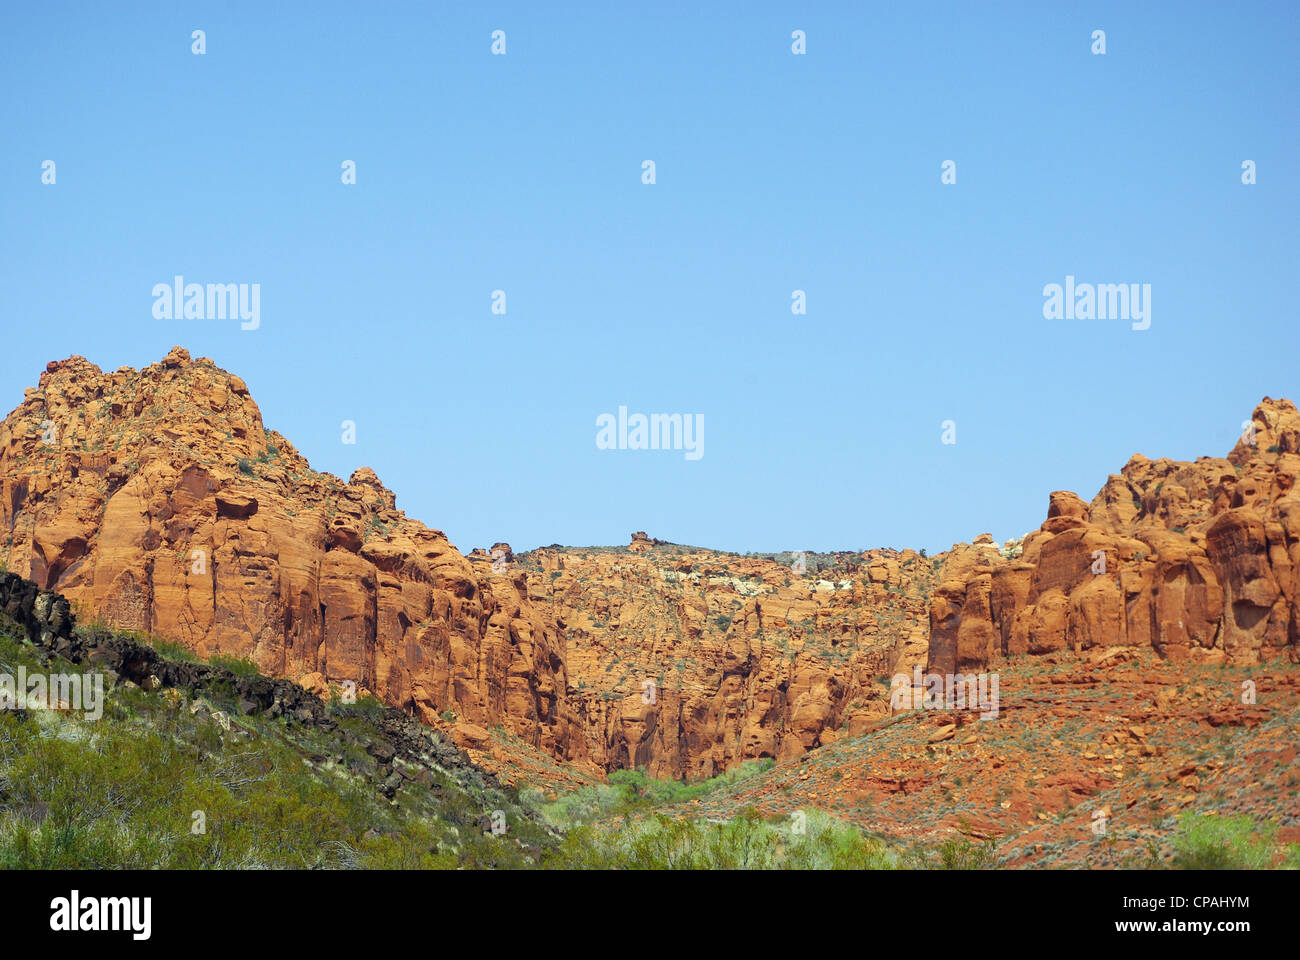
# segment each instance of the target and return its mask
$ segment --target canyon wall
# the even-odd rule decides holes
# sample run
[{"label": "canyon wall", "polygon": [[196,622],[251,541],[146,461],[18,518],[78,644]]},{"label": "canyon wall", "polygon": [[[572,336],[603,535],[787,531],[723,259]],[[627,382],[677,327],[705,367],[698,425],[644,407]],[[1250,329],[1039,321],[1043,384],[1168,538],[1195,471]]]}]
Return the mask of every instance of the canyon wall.
[{"label": "canyon wall", "polygon": [[1300,495],[1295,486],[1300,470],[1300,416],[1291,401],[1266,398],[1254,411],[1251,424],[1226,459],[1203,457],[1191,463],[1135,456],[1087,503],[1067,490],[1051,493],[1046,521],[1011,552],[995,549],[990,539],[957,546],[947,556],[931,601],[929,666],[934,672],[980,671],[1008,656],[1112,646],[1151,647],[1166,659],[1249,664],[1279,660],[1300,661]]},{"label": "canyon wall", "polygon": [[406,517],[372,471],[360,468],[347,482],[312,470],[286,439],[266,427],[243,381],[177,347],[158,365],[105,373],[80,356],[52,364],[0,428],[0,526],[8,568],[70,598],[81,617],[179,642],[205,656],[217,653],[250,659],[266,674],[319,684],[348,682],[427,721],[448,708],[477,726],[503,726],[529,743],[556,755],[583,756],[560,705],[566,677],[557,638],[525,599],[522,578],[482,575],[438,532]]},{"label": "canyon wall", "polygon": [[542,551],[517,561],[504,545],[462,556],[442,533],[406,516],[370,469],[358,469],[347,482],[312,469],[285,437],[266,428],[244,381],[178,347],[158,364],[106,373],[80,356],[51,364],[0,427],[0,556],[10,569],[70,598],[80,617],[178,642],[207,657],[217,653],[253,660],[264,673],[300,681],[315,691],[350,683],[432,725],[444,726],[470,750],[491,751],[495,727],[554,757],[600,770],[640,765],[660,776],[708,775],[755,756],[791,756],[824,743],[887,708],[878,681],[903,652],[924,646],[925,587],[933,570],[915,554],[842,555],[834,571],[793,573],[790,564],[679,548],[643,538],[611,552]]},{"label": "canyon wall", "polygon": [[890,712],[889,677],[923,663],[936,672],[982,670],[1009,656],[1108,646],[1150,646],[1165,658],[1248,663],[1297,657],[1300,574],[1300,415],[1289,401],[1267,399],[1255,410],[1253,432],[1227,456],[1186,463],[1135,456],[1088,504],[1068,491],[1051,494],[1046,522],[1021,542],[998,548],[987,535],[933,559],[909,550],[743,556],[656,541],[638,532],[626,547],[541,549],[515,557],[506,543],[464,555],[442,533],[406,516],[371,469],[357,469],[347,481],[313,470],[285,438],[265,425],[244,381],[177,347],[158,364],[106,373],[80,356],[51,364],[0,427],[0,557],[10,570],[69,597],[81,618],[178,642],[204,656],[232,655],[318,691],[351,685],[450,733],[475,756],[491,759],[503,735],[593,772],[637,766],[661,777],[705,777],[757,756],[787,759],[854,734]]},{"label": "canyon wall", "polygon": [[748,757],[789,758],[863,730],[872,719],[889,715],[888,676],[905,659],[922,657],[931,562],[913,551],[875,550],[860,554],[812,555],[742,556],[634,539],[629,549],[546,548],[525,557],[530,597],[565,641],[570,705],[600,764],[609,768],[641,766],[659,775],[711,776]]}]

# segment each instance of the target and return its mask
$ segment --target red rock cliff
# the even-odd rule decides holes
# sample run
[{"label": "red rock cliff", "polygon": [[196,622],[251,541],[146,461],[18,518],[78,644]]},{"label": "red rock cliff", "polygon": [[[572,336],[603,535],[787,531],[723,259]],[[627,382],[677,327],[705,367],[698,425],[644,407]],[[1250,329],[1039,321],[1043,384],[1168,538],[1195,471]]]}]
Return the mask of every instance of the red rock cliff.
[{"label": "red rock cliff", "polygon": [[1246,664],[1283,659],[1300,661],[1300,495],[1295,486],[1300,470],[1300,415],[1290,401],[1265,398],[1253,413],[1253,444],[1247,431],[1226,459],[1203,457],[1191,463],[1134,456],[1119,474],[1111,476],[1089,505],[1066,490],[1051,494],[1046,522],[1021,542],[1019,557],[1005,557],[989,539],[953,548],[944,565],[930,605],[930,669],[939,672],[980,670],[1006,656],[1105,646],[1151,646],[1165,658]]},{"label": "red rock cliff", "polygon": [[163,361],[139,371],[126,368],[107,374],[80,356],[52,364],[0,428],[0,529],[8,568],[64,593],[86,615],[186,644],[202,654],[220,653],[250,658],[268,675],[349,682],[428,721],[445,709],[481,727],[500,725],[531,744],[560,756],[584,756],[561,706],[565,668],[555,635],[525,598],[524,579],[475,568],[440,533],[406,517],[370,469],[358,469],[347,483],[313,470],[284,437],[267,429],[243,381],[177,347]]}]

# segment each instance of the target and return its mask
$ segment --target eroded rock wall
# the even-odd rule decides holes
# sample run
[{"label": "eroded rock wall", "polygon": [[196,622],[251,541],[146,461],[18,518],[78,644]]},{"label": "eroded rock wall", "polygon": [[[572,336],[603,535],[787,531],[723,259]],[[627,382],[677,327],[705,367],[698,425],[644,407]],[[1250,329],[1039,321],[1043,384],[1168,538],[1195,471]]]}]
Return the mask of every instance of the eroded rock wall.
[{"label": "eroded rock wall", "polygon": [[979,671],[1007,656],[1111,646],[1151,647],[1167,659],[1243,663],[1300,659],[1300,492],[1300,416],[1291,401],[1266,398],[1252,414],[1253,431],[1246,431],[1226,459],[1203,457],[1191,463],[1134,456],[1087,504],[1068,490],[1051,494],[1046,521],[1022,541],[1018,558],[1007,557],[987,538],[955,547],[945,561],[931,604],[930,669],[938,672]]}]

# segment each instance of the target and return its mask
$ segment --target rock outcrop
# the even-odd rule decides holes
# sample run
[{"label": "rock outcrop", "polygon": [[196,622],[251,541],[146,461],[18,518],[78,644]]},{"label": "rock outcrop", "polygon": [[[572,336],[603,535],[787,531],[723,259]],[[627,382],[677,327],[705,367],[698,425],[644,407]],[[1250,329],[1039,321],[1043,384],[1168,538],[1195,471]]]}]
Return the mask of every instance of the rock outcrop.
[{"label": "rock outcrop", "polygon": [[639,531],[624,549],[543,548],[523,557],[531,603],[547,613],[548,625],[564,638],[569,705],[597,763],[606,768],[641,767],[658,776],[709,777],[751,757],[787,759],[861,730],[889,712],[889,677],[909,649],[924,646],[925,615],[932,562],[912,551],[874,550],[862,554],[741,556],[652,541]]},{"label": "rock outcrop", "polygon": [[1226,459],[1203,457],[1191,463],[1134,456],[1119,474],[1112,475],[1089,504],[1070,491],[1051,493],[1046,521],[1019,544],[1019,556],[1007,557],[987,537],[956,546],[947,556],[931,602],[929,668],[936,672],[979,671],[1007,656],[1114,646],[1151,647],[1167,659],[1248,664],[1300,657],[1300,495],[1294,486],[1300,473],[1300,415],[1291,401],[1266,398],[1254,411],[1252,423]]},{"label": "rock outcrop", "polygon": [[441,727],[481,762],[520,742],[589,773],[638,766],[657,776],[706,777],[757,756],[788,759],[860,732],[890,712],[890,677],[925,662],[935,672],[980,670],[1008,656],[1107,646],[1150,646],[1165,658],[1242,663],[1297,657],[1300,574],[1300,415],[1289,401],[1266,400],[1255,412],[1253,431],[1225,458],[1183,463],[1135,456],[1088,504],[1071,492],[1053,492],[1042,528],[1000,549],[987,534],[936,559],[909,551],[741,556],[668,543],[637,531],[626,548],[544,548],[517,556],[506,541],[463,555],[438,531],[406,516],[372,470],[358,468],[347,481],[313,470],[282,435],[267,429],[244,381],[178,347],[153,366],[105,373],[81,356],[52,364],[0,427],[0,559],[10,570],[65,596],[82,618],[179,642],[205,658],[218,653],[252,660],[266,676],[286,678],[317,694],[350,684],[427,725]]},{"label": "rock outcrop", "polygon": [[504,541],[464,557],[442,534],[406,516],[372,470],[358,468],[347,481],[313,470],[284,437],[266,427],[244,381],[178,347],[153,366],[105,373],[81,356],[52,364],[0,427],[0,557],[10,569],[65,595],[84,618],[181,642],[203,657],[217,653],[250,659],[268,676],[289,678],[319,693],[350,683],[429,725],[441,726],[479,759],[491,759],[496,728],[544,752],[592,771],[641,766],[660,776],[706,776],[753,757],[788,757],[827,743],[887,710],[887,676],[904,649],[923,645],[931,562],[908,550],[815,557],[749,558],[681,547],[637,533],[629,547],[601,552],[548,548],[519,559]]},{"label": "rock outcrop", "polygon": [[524,579],[476,569],[440,532],[406,517],[371,469],[358,469],[347,482],[313,470],[284,437],[266,428],[244,381],[177,347],[157,365],[106,373],[80,356],[52,364],[0,427],[0,556],[10,569],[63,594],[83,613],[120,629],[142,631],[180,642],[203,656],[219,653],[251,659],[264,674],[295,679],[314,675],[331,684],[349,683],[428,723],[446,710],[479,727],[499,726],[542,750],[575,760],[585,754],[581,738],[574,739],[558,698],[566,683],[562,654],[541,613],[526,603]]}]

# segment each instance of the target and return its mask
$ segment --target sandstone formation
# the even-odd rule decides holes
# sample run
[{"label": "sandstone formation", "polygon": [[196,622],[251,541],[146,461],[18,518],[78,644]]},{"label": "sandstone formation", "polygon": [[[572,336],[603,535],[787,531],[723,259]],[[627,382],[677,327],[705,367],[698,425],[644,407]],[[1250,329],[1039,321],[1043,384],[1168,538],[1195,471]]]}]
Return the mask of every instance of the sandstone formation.
[{"label": "sandstone formation", "polygon": [[1119,474],[1112,475],[1089,504],[1067,490],[1051,493],[1046,521],[1019,544],[1019,556],[1004,556],[988,537],[955,547],[947,556],[931,601],[929,666],[934,672],[979,671],[1008,656],[1105,647],[1150,647],[1169,660],[1244,664],[1300,659],[1300,495],[1294,487],[1300,471],[1300,416],[1291,401],[1266,398],[1254,411],[1252,423],[1226,459],[1203,457],[1191,463],[1134,456]]},{"label": "sandstone formation", "polygon": [[887,709],[887,676],[905,646],[923,644],[930,562],[907,550],[781,561],[682,548],[637,533],[629,547],[610,551],[540,550],[521,561],[504,541],[464,557],[439,532],[405,516],[371,469],[359,468],[347,482],[312,469],[283,436],[266,428],[244,381],[177,347],[157,365],[105,373],[81,356],[52,364],[0,427],[0,557],[10,569],[68,597],[83,618],[180,642],[202,655],[222,654],[251,659],[265,673],[299,682],[316,693],[351,684],[429,724],[447,727],[460,745],[486,756],[494,750],[496,728],[559,759],[593,770],[643,765],[659,776],[702,776],[757,756],[788,757],[824,744]]},{"label": "sandstone formation", "polygon": [[501,726],[529,743],[560,756],[582,757],[582,742],[571,737],[559,698],[566,684],[561,651],[539,612],[525,604],[523,578],[478,571],[440,533],[406,517],[371,469],[358,469],[347,482],[313,470],[284,437],[266,428],[243,380],[177,347],[157,365],[105,373],[81,356],[53,363],[0,427],[0,522],[7,568],[69,597],[82,617],[184,643],[203,656],[219,653],[251,659],[268,675],[351,685],[430,723],[445,709],[477,726]]},{"label": "sandstone formation", "polygon": [[888,679],[910,641],[923,648],[926,599],[933,565],[913,551],[883,550],[800,559],[792,554],[744,557],[653,541],[638,531],[627,549],[541,549],[524,558],[530,602],[547,613],[548,623],[565,641],[569,704],[598,764],[608,769],[640,766],[659,776],[708,777],[751,757],[789,758],[863,730],[871,718],[889,713]]},{"label": "sandstone formation", "polygon": [[313,470],[282,435],[267,429],[244,381],[178,347],[152,367],[104,372],[80,356],[54,362],[0,427],[0,560],[11,570],[68,597],[81,618],[182,643],[200,654],[251,658],[264,673],[294,681],[316,695],[351,686],[448,733],[479,762],[515,763],[520,745],[553,757],[581,776],[635,766],[661,777],[706,777],[758,756],[790,760],[868,729],[891,714],[890,677],[924,663],[935,672],[980,670],[1009,656],[1146,646],[1167,660],[1242,663],[1297,658],[1297,591],[1300,587],[1300,415],[1289,401],[1265,400],[1254,414],[1254,431],[1225,458],[1183,463],[1135,456],[1088,504],[1071,492],[1053,492],[1042,528],[1000,548],[988,534],[935,559],[907,550],[743,556],[668,543],[638,531],[623,548],[544,548],[517,556],[506,541],[462,555],[442,533],[406,516],[371,469],[357,469],[347,482]]}]

